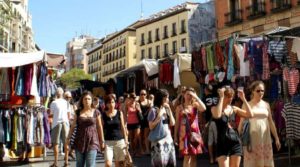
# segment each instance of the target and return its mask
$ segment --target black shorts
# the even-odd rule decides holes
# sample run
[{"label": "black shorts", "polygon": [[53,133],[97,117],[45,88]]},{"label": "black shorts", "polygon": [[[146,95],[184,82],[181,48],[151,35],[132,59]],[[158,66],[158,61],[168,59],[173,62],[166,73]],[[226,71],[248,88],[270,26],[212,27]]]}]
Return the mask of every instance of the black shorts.
[{"label": "black shorts", "polygon": [[130,130],[134,130],[142,127],[141,126],[139,123],[135,123],[137,124],[127,124],[127,129]]},{"label": "black shorts", "polygon": [[238,156],[242,156],[242,146],[240,141],[229,141],[231,140],[222,141],[218,140],[217,147],[217,152],[216,150],[217,157],[224,156],[230,156],[234,155]]}]

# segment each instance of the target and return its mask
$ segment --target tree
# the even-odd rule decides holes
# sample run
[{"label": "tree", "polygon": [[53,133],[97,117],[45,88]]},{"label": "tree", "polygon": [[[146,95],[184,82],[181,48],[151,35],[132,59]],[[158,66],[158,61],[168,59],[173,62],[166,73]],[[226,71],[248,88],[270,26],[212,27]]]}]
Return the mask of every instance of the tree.
[{"label": "tree", "polygon": [[78,81],[86,79],[88,80],[92,80],[92,76],[89,74],[85,74],[85,72],[81,69],[74,68],[69,71],[65,73],[61,76],[61,81],[67,89],[76,89],[80,87],[80,83]]}]

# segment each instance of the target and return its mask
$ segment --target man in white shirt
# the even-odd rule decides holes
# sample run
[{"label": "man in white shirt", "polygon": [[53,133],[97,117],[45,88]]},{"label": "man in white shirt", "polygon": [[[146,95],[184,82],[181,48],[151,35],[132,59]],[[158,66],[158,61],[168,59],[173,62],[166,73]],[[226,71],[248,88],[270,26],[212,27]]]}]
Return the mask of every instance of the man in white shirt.
[{"label": "man in white shirt", "polygon": [[[62,88],[58,88],[56,92],[56,96],[57,98],[51,103],[50,108],[51,114],[53,117],[53,121],[51,131],[51,138],[54,150],[54,159],[55,157],[54,164],[51,166],[56,167],[57,165],[59,148],[59,144],[61,140],[62,141],[65,148],[65,150],[67,150],[67,146],[65,143],[69,130],[69,121],[68,116],[70,113],[69,106],[68,108],[68,103],[63,97],[64,92]],[[66,160],[66,156],[65,154],[65,158]]]}]

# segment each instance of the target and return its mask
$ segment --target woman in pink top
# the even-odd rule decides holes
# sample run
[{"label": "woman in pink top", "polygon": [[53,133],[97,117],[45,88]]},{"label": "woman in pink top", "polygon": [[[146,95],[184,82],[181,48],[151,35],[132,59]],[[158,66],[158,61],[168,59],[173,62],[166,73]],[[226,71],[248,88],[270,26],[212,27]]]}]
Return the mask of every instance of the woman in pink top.
[{"label": "woman in pink top", "polygon": [[131,144],[131,147],[133,155],[138,154],[136,155],[140,155],[141,153],[141,144],[140,129],[141,127],[140,122],[138,116],[138,112],[142,113],[141,112],[140,106],[139,104],[136,100],[136,96],[135,93],[131,93],[129,97],[129,101],[126,105],[127,124],[127,128],[129,133],[129,140]]}]

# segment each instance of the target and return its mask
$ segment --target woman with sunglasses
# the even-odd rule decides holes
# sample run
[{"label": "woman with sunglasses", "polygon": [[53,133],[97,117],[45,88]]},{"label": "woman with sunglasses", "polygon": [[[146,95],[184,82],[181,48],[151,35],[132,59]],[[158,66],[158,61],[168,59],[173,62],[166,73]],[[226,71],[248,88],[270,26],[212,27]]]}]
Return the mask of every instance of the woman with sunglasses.
[{"label": "woman with sunglasses", "polygon": [[219,167],[239,167],[241,159],[242,153],[242,146],[239,137],[238,133],[233,128],[233,123],[235,123],[235,116],[236,114],[241,117],[252,117],[252,112],[248,103],[242,90],[238,90],[238,94],[239,98],[244,102],[245,109],[241,109],[235,106],[231,105],[234,95],[234,91],[231,87],[227,86],[218,90],[219,97],[219,101],[217,105],[212,107],[211,110],[217,129],[217,145],[216,154]]},{"label": "woman with sunglasses", "polygon": [[203,112],[207,109],[206,108],[204,104],[199,98],[196,94],[194,89],[190,87],[186,89],[186,90],[183,97],[183,103],[176,108],[176,120],[174,132],[174,141],[176,145],[178,141],[179,147],[179,151],[184,157],[183,166],[186,167],[196,167],[197,159],[196,160],[197,155],[203,153],[201,145],[196,146],[192,144],[191,143],[188,136],[193,132],[198,133],[200,133],[198,122],[198,110],[199,112]]},{"label": "woman with sunglasses", "polygon": [[149,126],[148,119],[147,121],[149,111],[152,106],[151,100],[147,99],[147,94],[145,89],[144,91],[144,89],[140,91],[139,101],[138,101],[140,105],[141,110],[144,118],[141,123],[141,135],[142,141],[141,139],[142,147],[142,152],[148,154],[150,154],[150,143],[148,139],[149,131]]},{"label": "woman with sunglasses", "polygon": [[[279,151],[281,146],[275,126],[273,121],[270,107],[269,103],[262,99],[264,95],[265,89],[264,83],[261,81],[254,81],[250,86],[251,95],[251,99],[249,102],[249,104],[253,113],[253,117],[249,119],[250,125],[250,136],[251,146],[250,144],[251,149],[249,150],[245,146],[243,150],[244,154],[244,167],[264,166],[270,167],[274,166],[273,154],[272,145],[271,133],[273,134],[275,141],[276,146]],[[243,119],[241,119],[239,128],[240,130],[243,122]]]}]

